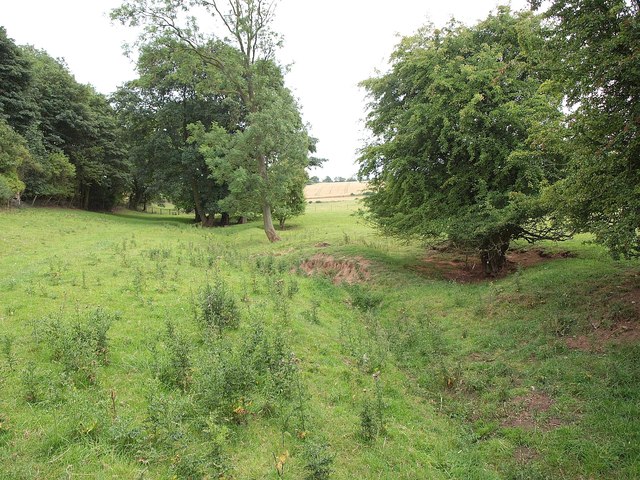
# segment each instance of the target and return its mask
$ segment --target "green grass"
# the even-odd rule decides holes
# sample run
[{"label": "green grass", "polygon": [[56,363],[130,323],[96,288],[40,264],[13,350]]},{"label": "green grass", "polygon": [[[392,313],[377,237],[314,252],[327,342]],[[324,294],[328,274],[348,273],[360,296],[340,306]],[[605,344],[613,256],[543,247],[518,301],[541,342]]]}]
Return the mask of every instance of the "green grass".
[{"label": "green grass", "polygon": [[[354,215],[356,202],[310,204],[306,216],[291,220],[281,242],[270,246],[258,223],[206,230],[191,226],[190,217],[135,213],[101,214],[59,209],[28,209],[0,212],[0,479],[65,478],[219,478],[254,479],[277,478],[276,457],[285,457],[282,479],[323,478],[319,467],[314,478],[304,466],[327,458],[334,479],[640,478],[640,347],[637,340],[598,342],[597,331],[615,331],[616,325],[637,326],[637,308],[630,302],[640,285],[639,262],[611,260],[602,249],[578,239],[546,249],[570,249],[577,257],[543,263],[498,281],[464,285],[429,277],[414,268],[423,254],[421,246],[381,237]],[[371,280],[356,287],[333,284],[329,278],[304,276],[296,271],[301,261],[318,253],[370,262]],[[238,327],[206,328],[200,309],[204,286],[222,287],[238,310]],[[567,339],[584,335],[596,343],[590,351],[568,348]],[[106,350],[99,340],[99,323],[109,324]]]}]

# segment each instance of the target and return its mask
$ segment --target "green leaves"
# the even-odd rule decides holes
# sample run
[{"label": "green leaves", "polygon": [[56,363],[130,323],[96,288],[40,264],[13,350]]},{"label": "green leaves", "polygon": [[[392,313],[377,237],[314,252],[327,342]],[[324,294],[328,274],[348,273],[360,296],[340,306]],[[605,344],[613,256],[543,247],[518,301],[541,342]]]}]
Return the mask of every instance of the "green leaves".
[{"label": "green leaves", "polygon": [[556,179],[564,161],[557,151],[551,153],[540,146],[540,118],[550,125],[558,125],[561,119],[560,98],[540,88],[549,75],[531,55],[531,48],[543,41],[539,19],[528,13],[512,14],[508,8],[503,7],[475,27],[466,27],[453,23],[441,30],[422,29],[415,36],[404,39],[394,54],[391,72],[364,82],[372,100],[367,123],[375,139],[362,150],[360,175],[370,178],[374,193],[365,200],[374,221],[390,234],[426,237],[436,237],[445,234],[459,245],[482,250],[487,244],[508,242],[523,235],[522,222],[544,221],[545,212],[537,207],[526,213],[524,207],[532,202],[513,203],[523,195],[531,199],[536,197],[548,180]]},{"label": "green leaves", "polygon": [[[553,0],[544,15],[556,26],[549,34],[547,55],[572,112],[563,144],[571,159],[567,180],[555,186],[556,194],[560,196],[559,212],[568,218],[577,229],[594,233],[598,242],[607,246],[614,255],[640,255],[640,193],[637,188],[640,183],[640,122],[640,67],[637,59],[640,52],[640,28],[638,3],[621,0],[608,0],[596,2],[584,0]],[[536,7],[540,2],[530,2]]]}]

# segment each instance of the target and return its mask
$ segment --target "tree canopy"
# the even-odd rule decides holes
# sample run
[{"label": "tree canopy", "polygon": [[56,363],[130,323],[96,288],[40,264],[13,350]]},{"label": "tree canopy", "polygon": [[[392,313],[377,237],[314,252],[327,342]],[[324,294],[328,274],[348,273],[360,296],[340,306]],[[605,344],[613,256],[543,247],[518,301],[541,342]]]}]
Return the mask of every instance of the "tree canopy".
[{"label": "tree canopy", "polygon": [[371,98],[368,123],[374,138],[363,148],[360,160],[360,176],[369,178],[373,194],[365,199],[371,219],[385,231],[391,234],[424,238],[447,238],[458,246],[477,250],[487,273],[493,273],[503,266],[510,240],[521,238],[533,240],[562,236],[562,232],[549,227],[547,215],[551,211],[541,195],[543,187],[560,178],[565,159],[560,150],[539,140],[562,121],[561,96],[544,87],[549,75],[540,56],[546,47],[539,19],[530,13],[513,13],[506,7],[500,7],[497,12],[471,28],[452,22],[442,30],[427,26],[414,35],[403,39],[393,54],[391,72],[363,82]]},{"label": "tree canopy", "polygon": [[[598,241],[608,247],[614,255],[638,255],[640,251],[640,99],[640,6],[637,1],[613,0],[552,0],[544,14],[551,27],[547,31],[550,48],[546,49],[556,84],[566,96],[567,107],[571,110],[564,141],[566,150],[572,161],[566,179],[556,185],[554,190],[561,212],[571,220],[577,229],[594,233]],[[541,2],[532,0],[531,4],[538,8]]]},{"label": "tree canopy", "polygon": [[[24,146],[29,154],[16,157],[18,182],[13,182],[24,196],[34,200],[39,197],[60,202],[71,198],[81,208],[110,209],[119,201],[129,184],[129,168],[120,145],[113,111],[106,98],[89,86],[79,84],[62,61],[54,59],[45,52],[34,48],[17,46],[6,34],[5,29],[0,29],[0,116],[17,136],[13,142],[15,147]],[[11,155],[5,144],[1,154]],[[5,125],[3,131],[6,139],[9,134]]]},{"label": "tree canopy", "polygon": [[[129,0],[112,12],[112,18],[120,20],[123,24],[144,26],[142,41],[160,37],[172,38],[183,48],[196,55],[209,72],[209,90],[239,103],[243,114],[232,143],[233,147],[225,156],[229,165],[244,166],[230,179],[228,171],[225,178],[229,182],[230,194],[235,197],[236,207],[242,210],[255,196],[247,193],[255,192],[262,213],[265,232],[270,242],[279,240],[272,221],[272,203],[278,195],[272,188],[279,189],[284,185],[280,180],[284,169],[279,167],[295,160],[301,162],[303,170],[309,163],[308,157],[272,155],[272,146],[276,138],[285,145],[296,143],[299,131],[292,129],[289,118],[273,117],[283,112],[278,106],[278,100],[290,95],[282,83],[282,71],[274,61],[274,53],[279,43],[278,35],[271,29],[276,2],[264,0],[232,0],[228,2],[203,0],[166,2],[162,0]],[[206,35],[201,32],[194,16],[184,19],[183,12],[191,8],[198,8],[213,19],[229,36],[221,36],[214,33]],[[207,140],[223,137],[218,129],[219,125],[214,125]],[[213,161],[215,173],[225,174],[218,161]],[[218,152],[214,158],[222,158]],[[282,125],[275,125],[282,120]]]}]

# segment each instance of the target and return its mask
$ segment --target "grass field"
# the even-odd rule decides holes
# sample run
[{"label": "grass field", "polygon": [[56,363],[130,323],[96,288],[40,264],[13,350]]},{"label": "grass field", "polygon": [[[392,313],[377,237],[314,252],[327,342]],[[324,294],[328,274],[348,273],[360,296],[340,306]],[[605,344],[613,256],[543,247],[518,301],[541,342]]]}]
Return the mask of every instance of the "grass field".
[{"label": "grass field", "polygon": [[[542,244],[545,254],[569,250],[573,255],[523,268],[501,280],[461,284],[450,281],[436,266],[425,267],[423,246],[382,238],[353,214],[358,205],[352,202],[314,204],[304,217],[293,219],[281,242],[270,246],[258,223],[208,230],[195,228],[187,217],[135,213],[101,214],[59,209],[26,209],[0,212],[0,479],[114,478],[341,479],[640,479],[640,347],[639,343],[640,265],[637,261],[613,261],[603,250],[579,238],[562,244]],[[353,285],[333,282],[337,277],[355,281]]]}]

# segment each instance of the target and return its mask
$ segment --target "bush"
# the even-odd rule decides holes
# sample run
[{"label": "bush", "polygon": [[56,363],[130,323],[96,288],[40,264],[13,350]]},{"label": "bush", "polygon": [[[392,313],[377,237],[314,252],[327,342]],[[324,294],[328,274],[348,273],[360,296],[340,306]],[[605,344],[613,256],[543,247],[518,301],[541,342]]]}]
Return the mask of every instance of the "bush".
[{"label": "bush", "polygon": [[107,334],[112,322],[119,317],[98,308],[83,320],[77,321],[71,324],[65,324],[58,318],[51,319],[45,326],[46,334],[45,340],[51,348],[53,360],[58,361],[62,366],[65,372],[72,375],[77,382],[93,384],[97,382],[97,365],[108,365],[108,355],[109,351]]},{"label": "bush", "polygon": [[165,348],[165,353],[163,357],[158,360],[157,374],[159,379],[166,385],[177,387],[185,391],[189,389],[192,379],[192,367],[190,358],[191,354],[191,344],[188,339],[179,332],[177,332],[174,325],[168,321],[166,325],[166,331],[163,340]]},{"label": "bush", "polygon": [[383,296],[380,294],[364,288],[361,286],[356,284],[348,287],[351,298],[351,305],[363,311],[369,311],[374,309],[380,305],[383,300]]},{"label": "bush", "polygon": [[226,286],[222,281],[218,281],[214,286],[206,285],[201,291],[199,297],[199,320],[207,327],[217,329],[220,333],[227,328],[238,328],[240,320],[240,314],[235,300],[228,290]]},{"label": "bush", "polygon": [[306,473],[305,480],[328,480],[333,469],[333,463],[335,458],[335,454],[331,453],[328,445],[325,441],[309,440],[305,443],[303,452],[304,468]]}]

